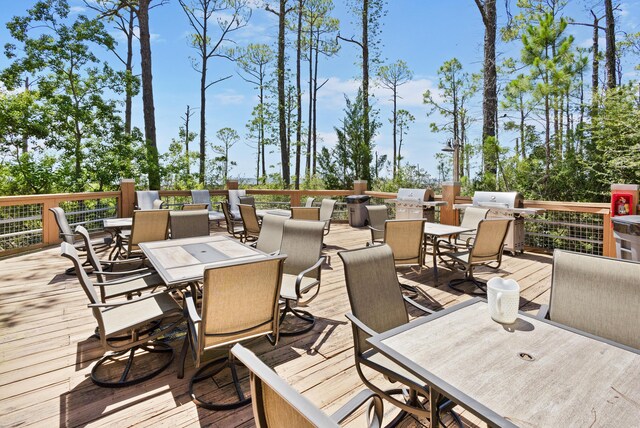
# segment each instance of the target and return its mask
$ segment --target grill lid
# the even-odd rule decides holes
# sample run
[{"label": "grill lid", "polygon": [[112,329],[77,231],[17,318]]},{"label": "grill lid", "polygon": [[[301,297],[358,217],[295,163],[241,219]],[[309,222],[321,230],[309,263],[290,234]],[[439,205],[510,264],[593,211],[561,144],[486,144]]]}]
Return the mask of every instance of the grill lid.
[{"label": "grill lid", "polygon": [[397,193],[397,201],[410,201],[414,202],[421,203],[425,201],[434,201],[434,194],[432,189],[420,189],[400,188]]},{"label": "grill lid", "polygon": [[472,200],[473,205],[476,206],[491,208],[524,208],[524,196],[518,192],[492,192],[478,191],[474,193]]}]

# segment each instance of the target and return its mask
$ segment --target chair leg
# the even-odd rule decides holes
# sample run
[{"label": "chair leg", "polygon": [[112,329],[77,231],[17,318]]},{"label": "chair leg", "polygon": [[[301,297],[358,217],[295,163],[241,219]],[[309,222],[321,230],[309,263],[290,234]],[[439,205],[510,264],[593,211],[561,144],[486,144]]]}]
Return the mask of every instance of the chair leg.
[{"label": "chair leg", "polygon": [[[161,342],[152,342],[136,346],[128,350],[111,353],[106,355],[96,363],[91,372],[91,378],[94,383],[99,386],[112,388],[125,387],[140,383],[152,378],[162,372],[171,364],[174,354],[173,348],[169,345]],[[142,350],[152,354],[169,354],[159,367],[150,372],[137,377],[130,374],[136,356],[136,352]],[[115,358],[121,356],[129,352],[125,366],[117,380],[103,379],[99,377],[98,372],[100,368],[105,366],[106,363],[119,361]]]},{"label": "chair leg", "polygon": [[287,314],[290,313],[295,317],[307,324],[307,325],[299,329],[288,331],[280,329],[279,336],[294,336],[303,334],[311,330],[314,326],[316,321],[314,316],[310,313],[306,311],[304,311],[291,307],[290,300],[286,300],[284,309],[281,311],[279,323],[282,326]]},{"label": "chair leg", "polygon": [[[453,279],[449,281],[448,286],[452,289],[461,293],[466,293],[460,285],[467,282],[473,283],[474,287],[470,294],[475,295],[482,296],[486,296],[486,283],[478,280],[473,275],[472,271],[470,270],[465,273],[465,278]],[[481,291],[475,291],[476,288]]]},{"label": "chair leg", "polygon": [[[189,392],[192,399],[196,405],[211,410],[232,410],[246,405],[251,402],[251,397],[246,397],[242,389],[239,377],[238,378],[236,360],[230,352],[228,356],[210,362],[199,368],[190,381],[189,386]],[[237,400],[229,403],[218,403],[210,402],[196,396],[193,390],[194,384],[199,383],[214,376],[227,368],[230,370],[232,377],[235,390],[237,396]]]}]

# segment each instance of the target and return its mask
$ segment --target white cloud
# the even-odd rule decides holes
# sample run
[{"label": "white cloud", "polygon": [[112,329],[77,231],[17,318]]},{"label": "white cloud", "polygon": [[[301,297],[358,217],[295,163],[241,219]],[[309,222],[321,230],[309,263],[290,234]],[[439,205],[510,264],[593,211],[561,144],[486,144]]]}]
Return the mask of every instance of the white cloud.
[{"label": "white cloud", "polygon": [[70,9],[69,8],[71,14],[79,14],[84,12],[88,9],[86,7],[80,6],[71,6]]},{"label": "white cloud", "polygon": [[330,149],[336,146],[337,142],[337,136],[335,130],[329,131],[317,131],[317,144],[319,148],[324,146]]},{"label": "white cloud", "polygon": [[[398,104],[399,108],[418,107],[423,105],[423,94],[427,89],[431,90],[434,97],[437,101],[439,99],[438,90],[436,86],[432,80],[424,78],[412,80],[398,87]],[[388,89],[378,86],[374,86],[373,94],[380,100],[380,104],[385,105],[392,105],[392,92]]]},{"label": "white cloud", "polygon": [[245,96],[236,92],[235,90],[229,89],[221,93],[213,95],[213,98],[221,105],[239,105],[243,103],[245,99]]}]

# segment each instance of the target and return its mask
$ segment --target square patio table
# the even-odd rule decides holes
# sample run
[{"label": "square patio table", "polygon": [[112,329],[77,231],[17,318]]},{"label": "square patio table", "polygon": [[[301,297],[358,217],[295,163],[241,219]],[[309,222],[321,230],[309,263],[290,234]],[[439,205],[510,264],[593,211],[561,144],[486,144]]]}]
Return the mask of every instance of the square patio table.
[{"label": "square patio table", "polygon": [[190,282],[203,280],[204,271],[205,267],[223,265],[231,261],[246,261],[262,259],[268,257],[265,253],[231,238],[221,235],[197,237],[140,243],[139,246],[165,283],[169,287]]},{"label": "square patio table", "polygon": [[108,229],[112,231],[115,236],[115,244],[113,249],[110,253],[108,258],[111,260],[117,259],[124,250],[123,240],[122,235],[124,230],[130,230],[132,227],[132,217],[127,217],[125,218],[109,218],[103,219],[103,225],[104,229]]},{"label": "square patio table", "polygon": [[261,218],[266,214],[277,215],[289,218],[291,217],[291,212],[290,210],[280,209],[268,209],[266,210],[256,210],[256,215]]},{"label": "square patio table", "polygon": [[520,426],[535,427],[636,426],[640,420],[640,351],[546,320],[542,320],[522,313],[513,325],[501,325],[490,318],[486,301],[482,299],[473,299],[463,303],[367,339],[375,349],[421,379],[429,386],[431,403],[436,403],[443,394],[492,426],[509,427]]},{"label": "square patio table", "polygon": [[457,226],[434,223],[429,222],[425,222],[424,227],[425,242],[431,238],[432,250],[434,279],[437,283],[438,277],[438,272],[436,250],[437,240],[440,238],[458,234],[461,233],[474,231],[476,229]]}]

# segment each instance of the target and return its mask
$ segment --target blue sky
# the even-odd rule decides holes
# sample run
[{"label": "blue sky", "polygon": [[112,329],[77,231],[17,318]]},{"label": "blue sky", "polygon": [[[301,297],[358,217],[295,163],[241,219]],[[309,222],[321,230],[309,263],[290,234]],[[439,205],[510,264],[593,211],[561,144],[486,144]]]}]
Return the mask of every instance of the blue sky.
[{"label": "blue sky", "polygon": [[[405,161],[427,169],[430,174],[437,176],[435,154],[439,152],[448,136],[430,133],[429,123],[439,118],[426,118],[427,107],[422,104],[422,95],[426,89],[437,89],[437,71],[444,61],[457,57],[467,72],[478,72],[482,64],[483,25],[473,0],[389,0],[381,31],[383,62],[388,63],[403,59],[414,73],[413,80],[401,87],[398,107],[408,110],[417,118],[403,144]],[[192,69],[189,57],[196,53],[188,44],[187,37],[190,32],[188,22],[177,1],[172,0],[166,5],[152,10],[150,21],[152,36],[153,76],[158,143],[161,152],[165,152],[172,138],[176,138],[187,105],[199,107],[199,74]],[[246,143],[246,124],[257,101],[255,88],[237,76],[235,64],[219,59],[212,59],[209,64],[209,74],[213,78],[234,74],[232,78],[210,88],[208,92],[207,121],[207,138],[215,144],[215,132],[222,127],[236,128],[242,140],[231,149],[231,158],[239,164],[230,172],[233,177],[253,177],[255,166],[255,152]],[[353,98],[358,88],[359,69],[355,45],[344,44],[336,57],[321,61],[319,71],[319,81],[330,80],[319,92],[318,111],[318,132],[323,141],[321,145],[332,146],[335,142],[334,126],[339,125],[344,105],[344,93]],[[274,15],[255,7],[249,26],[233,35],[239,45],[257,42],[275,45],[278,24]],[[375,139],[378,154],[392,154],[392,130],[388,120],[391,115],[390,92],[374,87],[374,107],[379,110],[379,118],[383,125]],[[621,4],[619,28],[629,32],[639,32],[640,0],[630,0]],[[35,0],[0,0],[0,20],[4,23],[16,14],[21,15]],[[344,0],[335,0],[334,16],[340,19],[342,36],[358,35],[358,29],[351,24],[353,18],[348,12]],[[597,2],[570,0],[565,12],[579,21],[590,22],[587,5]],[[575,37],[577,46],[590,46],[591,29],[570,25],[569,30]],[[481,125],[481,97],[471,102],[471,114],[478,119],[470,133],[477,139]],[[498,55],[519,57],[520,42],[499,43]],[[141,96],[134,101],[134,125],[143,129]],[[274,146],[267,160],[271,172],[279,171],[279,155]],[[80,0],[69,0],[76,13],[86,13]],[[503,2],[498,1],[499,24],[504,24],[506,19]],[[0,39],[3,45],[9,40],[6,28],[2,25]],[[193,118],[191,129],[198,131],[197,115]],[[116,59],[105,54],[115,68],[119,65]],[[506,134],[501,143],[506,146],[512,143]],[[135,72],[139,72],[139,59],[136,52]],[[629,78],[637,78],[628,65]],[[0,67],[6,66],[6,59],[1,58]],[[518,11],[512,6],[514,15]]]}]

